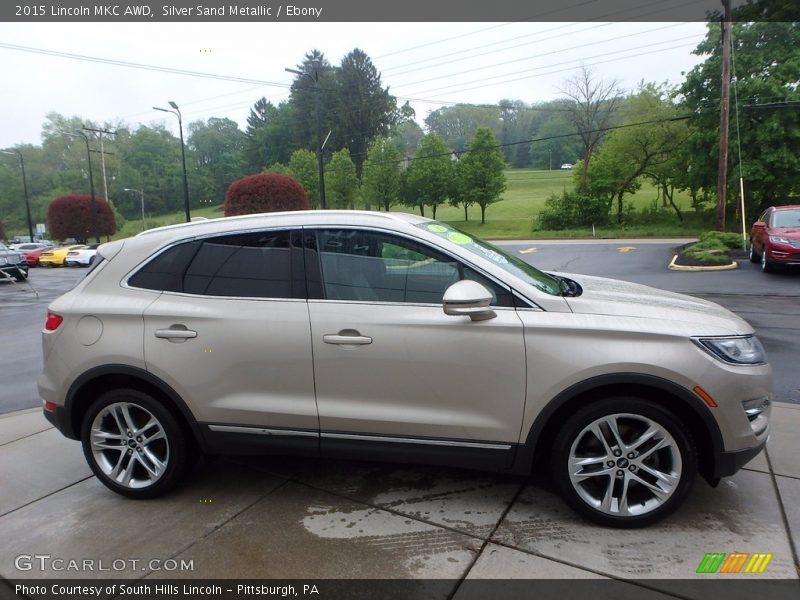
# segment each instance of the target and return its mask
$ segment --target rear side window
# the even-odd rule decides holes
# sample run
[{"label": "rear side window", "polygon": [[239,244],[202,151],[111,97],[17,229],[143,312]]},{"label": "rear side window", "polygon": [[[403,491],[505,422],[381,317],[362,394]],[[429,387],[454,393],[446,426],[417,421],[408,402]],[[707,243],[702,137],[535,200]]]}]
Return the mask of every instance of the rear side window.
[{"label": "rear side window", "polygon": [[271,231],[221,236],[178,245],[165,251],[147,264],[129,280],[129,285],[153,290],[180,292],[197,295],[270,298],[296,298],[301,291],[293,289],[292,266],[293,256],[289,231]]}]

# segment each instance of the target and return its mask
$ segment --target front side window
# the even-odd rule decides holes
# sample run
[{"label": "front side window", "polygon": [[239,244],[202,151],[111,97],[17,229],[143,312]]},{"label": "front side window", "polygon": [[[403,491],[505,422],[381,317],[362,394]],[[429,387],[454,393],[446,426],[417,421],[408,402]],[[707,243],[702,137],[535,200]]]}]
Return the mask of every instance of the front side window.
[{"label": "front side window", "polygon": [[296,297],[297,290],[293,290],[292,269],[292,254],[289,231],[269,231],[227,235],[192,241],[169,248],[149,262],[128,281],[130,286],[161,291],[170,291],[199,295],[236,297],[287,298]]},{"label": "front side window", "polygon": [[493,293],[495,306],[513,306],[513,299],[510,292],[454,259],[422,244],[401,237],[379,232],[350,229],[329,229],[318,232],[318,251],[325,298],[335,300],[401,303],[441,303],[444,293],[449,286],[462,279],[473,279],[484,285]]}]

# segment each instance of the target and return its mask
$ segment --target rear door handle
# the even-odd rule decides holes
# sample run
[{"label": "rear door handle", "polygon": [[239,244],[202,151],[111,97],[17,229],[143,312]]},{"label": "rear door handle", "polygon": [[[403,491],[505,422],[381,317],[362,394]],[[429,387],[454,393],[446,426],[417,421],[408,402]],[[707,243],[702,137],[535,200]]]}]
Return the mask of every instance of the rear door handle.
[{"label": "rear door handle", "polygon": [[328,344],[343,345],[364,345],[371,344],[373,340],[370,336],[363,336],[356,332],[343,331],[336,334],[329,334],[323,335],[323,342]]},{"label": "rear door handle", "polygon": [[166,339],[172,342],[184,342],[188,339],[197,338],[197,332],[192,330],[187,329],[184,325],[174,325],[167,329],[159,329],[155,331],[155,338]]}]

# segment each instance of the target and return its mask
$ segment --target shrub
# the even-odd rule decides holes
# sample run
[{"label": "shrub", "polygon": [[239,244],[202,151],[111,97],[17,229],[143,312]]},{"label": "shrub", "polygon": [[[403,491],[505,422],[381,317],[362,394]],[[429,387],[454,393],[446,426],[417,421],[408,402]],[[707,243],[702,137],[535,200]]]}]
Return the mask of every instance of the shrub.
[{"label": "shrub", "polygon": [[730,232],[709,231],[704,233],[699,236],[700,243],[712,241],[717,241],[724,247],[728,249],[737,249],[742,247],[742,238],[741,234]]},{"label": "shrub", "polygon": [[[105,198],[96,196],[94,203],[96,212],[94,221],[92,215],[93,202],[90,194],[72,194],[59,197],[52,201],[48,207],[47,213],[48,229],[54,239],[61,240],[72,238],[78,241],[85,241],[94,236],[111,236],[116,232],[117,228],[115,217]],[[93,231],[93,224],[97,229]]]},{"label": "shrub", "polygon": [[246,177],[233,182],[227,189],[225,198],[224,211],[225,216],[229,216],[268,212],[299,210],[308,210],[310,206],[305,190],[301,184],[287,175],[275,173],[263,173]]},{"label": "shrub", "polygon": [[564,190],[561,195],[553,194],[545,201],[545,206],[539,214],[539,221],[541,229],[560,230],[576,227],[605,225],[608,221],[609,206],[605,199],[587,196]]}]

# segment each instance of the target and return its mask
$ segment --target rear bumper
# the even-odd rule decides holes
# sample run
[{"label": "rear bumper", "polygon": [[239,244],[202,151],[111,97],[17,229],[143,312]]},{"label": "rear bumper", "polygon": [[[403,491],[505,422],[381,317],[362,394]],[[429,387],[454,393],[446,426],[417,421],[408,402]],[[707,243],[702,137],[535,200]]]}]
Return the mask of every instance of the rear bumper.
[{"label": "rear bumper", "polygon": [[54,411],[43,410],[43,413],[46,419],[58,429],[65,437],[76,440],[80,439],[80,432],[74,431],[73,425],[65,408],[58,405]]}]

